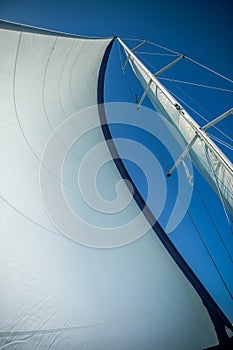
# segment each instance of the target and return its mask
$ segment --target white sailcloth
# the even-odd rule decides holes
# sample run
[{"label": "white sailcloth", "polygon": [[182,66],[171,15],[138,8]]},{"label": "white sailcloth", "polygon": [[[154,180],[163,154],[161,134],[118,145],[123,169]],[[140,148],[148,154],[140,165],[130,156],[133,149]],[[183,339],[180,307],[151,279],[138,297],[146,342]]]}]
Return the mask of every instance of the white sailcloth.
[{"label": "white sailcloth", "polygon": [[[140,224],[148,233],[136,242],[117,249],[96,249],[83,246],[67,238],[66,232],[62,232],[48,214],[42,198],[39,174],[42,166],[44,173],[51,177],[51,187],[59,180],[53,174],[53,162],[42,164],[44,147],[58,129],[56,153],[63,152],[63,146],[59,140],[59,126],[71,115],[97,103],[97,90],[100,66],[106,49],[112,39],[91,39],[74,37],[11,25],[1,24],[0,35],[0,162],[1,166],[0,181],[0,228],[0,348],[21,349],[136,349],[201,349],[218,343],[213,324],[206,309],[203,305],[200,297],[185,277],[153,231],[145,218],[141,215]],[[95,214],[81,198],[81,194],[76,185],[75,169],[79,166],[84,151],[88,152],[96,145],[103,144],[102,152],[111,157],[100,125],[98,108],[93,107],[92,116],[97,126],[93,132],[82,139],[81,146],[71,145],[71,153],[67,150],[64,174],[66,182],[64,186],[77,207],[84,215],[98,222],[109,222],[109,214]],[[113,160],[110,160],[108,169],[99,181],[106,194],[113,192],[116,184],[121,178]],[[138,216],[141,212],[133,199],[128,206],[113,217],[113,225],[129,214]],[[128,188],[122,185],[123,198],[129,198]],[[58,195],[55,191],[51,197],[56,203]],[[84,187],[88,188],[90,184],[87,177]],[[80,127],[85,127],[85,120],[81,120]],[[76,227],[77,232],[82,230],[82,224]],[[59,212],[60,218],[65,213]],[[161,96],[160,101],[166,97]]]}]

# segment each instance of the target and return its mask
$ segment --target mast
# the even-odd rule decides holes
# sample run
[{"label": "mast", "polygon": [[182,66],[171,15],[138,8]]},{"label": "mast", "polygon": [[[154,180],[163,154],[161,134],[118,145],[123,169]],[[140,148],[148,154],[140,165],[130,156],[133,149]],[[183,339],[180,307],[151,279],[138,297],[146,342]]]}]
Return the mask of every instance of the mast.
[{"label": "mast", "polygon": [[[157,78],[158,74],[171,67],[182,59],[185,55],[182,55],[169,65],[153,75],[148,68],[144,65],[122,40],[118,37],[117,39],[124,49],[129,58],[129,63],[138,70],[135,74],[141,82],[147,85],[138,106],[139,108],[147,93],[151,92],[150,97],[154,105],[164,112],[165,117],[176,127],[181,134],[187,144],[186,148],[168,174],[169,177],[187,153],[190,152],[191,158],[194,153],[196,157],[192,159],[195,165],[212,188],[222,201],[226,207],[231,216],[233,215],[233,198],[232,194],[233,174],[233,166],[231,162],[212,140],[208,136],[205,131],[210,127],[224,118],[232,114],[233,109],[231,109],[220,116],[203,127],[200,126],[164,86]],[[210,163],[213,158],[217,163],[218,171],[216,174]]]}]

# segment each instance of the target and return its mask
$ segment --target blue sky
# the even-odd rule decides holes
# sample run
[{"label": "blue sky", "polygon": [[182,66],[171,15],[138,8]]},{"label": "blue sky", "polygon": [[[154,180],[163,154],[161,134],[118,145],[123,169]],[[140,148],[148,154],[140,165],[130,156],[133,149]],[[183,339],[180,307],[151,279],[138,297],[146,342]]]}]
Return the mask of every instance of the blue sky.
[{"label": "blue sky", "polygon": [[[146,39],[185,54],[227,77],[232,79],[233,75],[232,64],[233,60],[232,35],[232,6],[230,0],[218,1],[161,1],[94,1],[66,1],[0,0],[0,18],[6,20],[44,28],[84,35],[103,37],[117,35],[123,38],[133,38]],[[233,323],[233,303],[214,268],[210,270],[202,268],[211,265],[205,254],[203,247],[192,228],[189,235],[183,233],[191,226],[187,217],[181,227],[172,238],[176,245],[186,257],[195,271],[213,294]],[[198,199],[193,198],[193,214],[200,223],[200,229],[203,233],[206,243],[210,246],[219,268],[224,277],[233,292],[232,280],[233,270],[225,251],[220,246],[218,239],[212,233],[212,224],[203,220],[204,210],[199,208]],[[232,106],[232,94],[193,88],[189,93],[207,109],[209,118],[214,118]],[[132,102],[129,91],[121,74],[117,47],[114,47],[107,74],[106,89],[111,85],[114,78],[115,90],[107,95],[107,100],[126,101]],[[197,174],[195,175],[211,204],[213,213],[218,213],[218,224],[228,249],[233,246],[232,238],[229,234],[224,215],[214,196]],[[182,80],[188,80],[210,85],[220,86],[227,89],[232,89],[232,84],[208,74],[202,70],[191,70],[191,75],[186,77],[186,68],[180,67],[178,73],[182,73]],[[220,126],[232,137],[232,119],[229,119]],[[145,192],[141,174],[135,173],[140,189]],[[129,76],[131,83],[136,84],[133,76]],[[141,91],[139,85],[135,89],[140,96]],[[153,59],[152,63],[156,68],[158,63]],[[131,46],[135,45],[131,42],[126,42]],[[144,103],[149,106],[148,101]],[[222,263],[226,259],[226,264]]]}]

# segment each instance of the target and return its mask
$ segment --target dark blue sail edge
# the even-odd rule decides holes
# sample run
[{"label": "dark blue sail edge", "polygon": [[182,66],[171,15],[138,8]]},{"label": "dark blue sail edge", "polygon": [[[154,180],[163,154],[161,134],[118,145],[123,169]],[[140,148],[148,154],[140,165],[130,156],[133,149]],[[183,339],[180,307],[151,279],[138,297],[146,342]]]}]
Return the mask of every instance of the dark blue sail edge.
[{"label": "dark blue sail edge", "polygon": [[132,180],[119,155],[113,140],[111,134],[107,121],[104,105],[104,84],[105,74],[109,57],[115,37],[114,37],[106,49],[100,68],[98,82],[97,98],[99,114],[101,124],[103,133],[108,145],[111,154],[117,168],[122,178],[128,180],[132,184],[134,191],[133,196],[140,209],[144,211],[146,218],[151,225],[153,230],[186,277],[198,293],[204,305],[207,309],[214,326],[220,345],[216,347],[212,347],[208,349],[227,349],[227,346],[233,343],[233,337],[229,339],[225,329],[227,327],[233,331],[233,328],[230,322],[219,307],[198,278],[194,273],[168,237],[158,221],[156,221],[153,214],[145,202]]}]

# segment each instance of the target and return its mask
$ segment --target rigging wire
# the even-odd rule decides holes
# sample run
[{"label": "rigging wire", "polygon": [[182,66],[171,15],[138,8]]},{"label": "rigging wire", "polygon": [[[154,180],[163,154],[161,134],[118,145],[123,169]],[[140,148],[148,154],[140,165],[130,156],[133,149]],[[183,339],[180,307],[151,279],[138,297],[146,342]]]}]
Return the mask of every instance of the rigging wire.
[{"label": "rigging wire", "polygon": [[188,84],[186,85],[191,85],[195,86],[200,87],[211,89],[219,90],[220,91],[229,92],[233,93],[233,90],[229,89],[222,88],[213,86],[200,84],[198,83],[194,83],[186,81],[182,81],[182,80],[168,78],[162,77],[160,77],[159,80],[164,80],[173,82],[177,83]]},{"label": "rigging wire", "polygon": [[[198,227],[191,214],[189,209],[182,199],[179,194],[176,186],[172,179],[172,177],[169,177],[169,179],[172,183],[174,188],[176,191],[177,195],[185,209],[188,216],[190,220],[204,247],[216,270],[229,295],[233,300],[233,295],[228,286],[218,266],[213,257],[204,240]],[[227,254],[228,256],[228,251]]]},{"label": "rigging wire", "polygon": [[[233,92],[233,90],[215,87],[202,84],[197,84],[189,82],[182,81],[176,80],[172,80],[175,82],[187,84],[206,88],[219,90],[222,91],[229,92]],[[185,58],[198,65],[219,76],[232,83],[233,83],[233,81],[217,72],[216,72],[211,69],[192,59],[186,56],[185,57]],[[173,93],[173,95],[183,103],[195,113],[202,119],[207,122],[209,122],[209,120],[207,119],[188,104],[184,102],[181,98]],[[175,85],[174,86],[178,89],[197,105],[200,108],[209,114],[211,118],[213,118],[206,109],[194,100],[191,96]],[[172,53],[175,55],[179,55],[181,54],[177,52],[155,43],[148,41],[146,43],[156,46]],[[225,137],[233,143],[233,139],[225,133],[215,125],[211,126]],[[158,69],[154,66],[143,57],[143,59],[141,56],[141,60],[145,62],[151,67],[154,69]],[[159,81],[161,79],[170,81],[169,80],[168,78],[163,78],[159,77]],[[124,40],[134,40],[129,38],[128,38]],[[142,52],[138,52],[139,55]]]},{"label": "rigging wire", "polygon": [[213,226],[224,248],[231,262],[233,263],[233,259],[227,247],[225,242],[224,241],[220,232],[208,208],[202,195],[201,194],[201,190],[200,192],[198,187],[194,182],[194,185],[196,192],[198,195],[203,206],[206,211]]},{"label": "rigging wire", "polygon": [[[206,118],[200,113],[197,110],[192,107],[179,96],[177,95],[173,92],[167,87],[166,87],[169,92],[173,95],[192,111],[203,120],[206,122],[208,122],[210,121]],[[192,101],[201,109],[204,111],[213,119],[213,116],[202,106],[188,94],[186,92],[171,81],[172,85],[177,89],[183,93],[185,95]],[[219,128],[215,125],[212,126],[212,127],[225,137],[232,142],[233,142],[233,139]],[[142,61],[143,61],[152,68],[154,69],[152,70],[156,70],[158,69],[144,58],[140,57]],[[159,77],[156,79],[160,80],[163,79],[165,80],[169,80],[164,78]],[[233,92],[232,90],[229,91],[231,91]]]},{"label": "rigging wire", "polygon": [[[209,71],[214,74],[222,78],[231,83],[233,83],[233,80],[232,80],[229,78],[208,67],[201,63],[191,58],[192,57],[185,56],[186,59],[208,71]],[[160,48],[177,55],[181,55],[182,54],[178,52],[174,50],[173,50],[161,45],[147,40],[147,43]],[[134,40],[136,39],[128,38],[122,38],[125,40]],[[142,39],[138,39],[136,40],[143,41],[143,39]]]},{"label": "rigging wire", "polygon": [[[179,199],[181,203],[184,207],[189,218],[195,230],[207,253],[215,268],[217,273],[231,298],[233,299],[233,296],[221,272],[210,251],[208,248],[196,223],[192,216],[188,207],[184,202],[179,193],[177,187],[172,178],[173,177],[169,177],[169,180],[176,192]],[[231,261],[232,263],[232,258],[220,233],[212,217],[203,200],[201,200],[202,204],[208,215],[219,238],[228,257],[229,257]],[[127,85],[130,91],[133,99],[135,95],[133,90],[126,76],[125,71],[121,71],[126,79],[127,83]],[[161,162],[166,173],[169,169],[168,167],[165,163],[163,157],[158,157],[161,158]],[[121,52],[119,42],[118,44],[119,53],[120,57],[121,65],[123,67],[122,53]],[[139,111],[141,116],[143,117],[143,116],[141,112],[142,111]],[[157,151],[160,155],[161,156],[160,152],[158,152],[158,148],[156,147]],[[197,188],[197,185],[195,185],[195,188]],[[200,194],[200,191],[197,192]],[[143,118],[143,122],[144,122],[144,118]],[[205,117],[200,116],[203,118]],[[151,135],[150,138],[151,140]],[[224,209],[225,211],[225,206]]]},{"label": "rigging wire", "polygon": [[213,70],[197,61],[191,58],[186,56],[187,59],[192,62],[207,70],[216,75],[230,82],[231,83],[233,83],[233,80],[232,80],[225,76]]},{"label": "rigging wire", "polygon": [[177,54],[173,54],[159,53],[155,52],[154,54],[154,52],[150,52],[138,51],[136,49],[135,53],[140,54],[151,55],[164,56],[175,57],[179,56]]},{"label": "rigging wire", "polygon": [[[216,184],[217,184],[220,197],[221,201],[222,202],[225,213],[230,230],[232,232],[231,224],[229,218],[226,207],[226,205],[223,198],[217,182],[215,178]],[[183,101],[180,97],[176,96],[173,92],[173,95],[183,103],[200,117],[207,122],[209,121],[202,115],[194,109],[189,105]],[[221,130],[217,127],[216,126],[212,126],[217,130],[223,135],[231,141],[233,141],[233,139],[227,135]],[[216,175],[213,171],[215,177],[216,179]],[[152,66],[151,63],[150,66]],[[222,142],[224,142],[223,140]],[[225,143],[224,145],[226,145]]]},{"label": "rigging wire", "polygon": [[[168,91],[180,101],[197,115],[203,120],[206,122],[208,122],[210,121],[206,118],[195,109],[192,107],[186,102],[173,92],[171,92],[171,90],[167,88]],[[215,129],[220,133],[221,133],[221,134],[232,142],[233,142],[233,140],[230,136],[225,133],[220,129],[214,125],[211,127]]]},{"label": "rigging wire", "polygon": [[150,44],[153,46],[155,46],[165,50],[172,53],[177,55],[181,55],[182,54],[178,52],[168,48],[159,44],[154,43],[150,41],[147,41],[149,45]]},{"label": "rigging wire", "polygon": [[209,133],[207,133],[208,136],[217,142],[228,148],[233,151],[233,146],[224,141],[213,135]]}]

